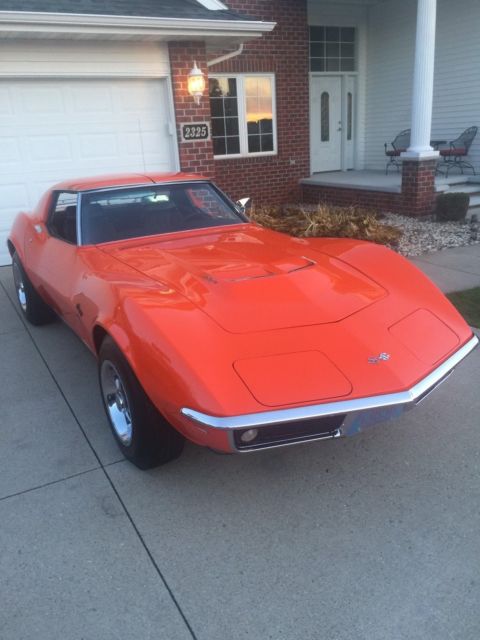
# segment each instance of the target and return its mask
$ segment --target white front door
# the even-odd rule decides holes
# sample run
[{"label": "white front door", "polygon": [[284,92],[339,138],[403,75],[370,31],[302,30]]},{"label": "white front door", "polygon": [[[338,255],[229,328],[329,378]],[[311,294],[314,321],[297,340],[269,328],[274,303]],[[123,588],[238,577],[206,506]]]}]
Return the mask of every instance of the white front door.
[{"label": "white front door", "polygon": [[311,151],[311,172],[317,172],[348,170],[353,169],[355,162],[355,123],[356,101],[356,78],[345,74],[341,76],[311,76],[311,85],[310,129]]},{"label": "white front door", "polygon": [[311,99],[310,120],[311,142],[311,164],[312,172],[320,172],[341,170],[342,166],[342,77],[311,77]]}]

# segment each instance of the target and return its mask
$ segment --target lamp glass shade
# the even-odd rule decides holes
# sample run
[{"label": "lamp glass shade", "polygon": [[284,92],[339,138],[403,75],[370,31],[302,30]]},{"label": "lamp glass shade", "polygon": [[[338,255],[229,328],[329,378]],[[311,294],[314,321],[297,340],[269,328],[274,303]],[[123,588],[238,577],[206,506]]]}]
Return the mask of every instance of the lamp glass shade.
[{"label": "lamp glass shade", "polygon": [[206,86],[205,78],[203,72],[200,70],[195,62],[193,67],[188,76],[188,88],[189,94],[196,100],[194,101],[198,103],[205,90]]}]

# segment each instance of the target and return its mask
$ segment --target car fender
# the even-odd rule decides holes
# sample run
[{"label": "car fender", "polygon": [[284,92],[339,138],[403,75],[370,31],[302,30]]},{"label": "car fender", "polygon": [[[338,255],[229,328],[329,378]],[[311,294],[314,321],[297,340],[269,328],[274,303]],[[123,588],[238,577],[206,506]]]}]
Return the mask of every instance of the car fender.
[{"label": "car fender", "polygon": [[25,212],[19,212],[15,218],[8,238],[10,255],[13,255],[12,248],[17,254],[24,268],[28,271],[28,267],[25,255],[25,243],[27,242],[27,238],[34,233],[32,218]]},{"label": "car fender", "polygon": [[211,406],[215,401],[211,394],[202,380],[194,361],[189,362],[177,347],[179,318],[187,314],[188,320],[185,324],[185,330],[190,332],[193,322],[198,332],[208,332],[211,320],[187,301],[174,292],[167,305],[161,298],[157,305],[150,309],[145,306],[145,300],[141,296],[131,295],[122,298],[110,317],[106,312],[97,318],[92,329],[92,345],[98,351],[99,345],[94,333],[101,331],[110,336],[118,346],[147,395],[163,415],[176,426],[181,429],[180,408],[193,402],[197,406]]},{"label": "car fender", "polygon": [[399,299],[408,299],[412,301],[412,309],[427,309],[438,317],[448,326],[455,331],[464,344],[471,336],[471,331],[467,331],[467,327],[461,315],[442,292],[418,267],[405,257],[382,245],[369,242],[350,239],[335,239],[319,238],[311,240],[309,244],[315,249],[345,262],[363,273],[386,289],[390,295],[395,296]]}]

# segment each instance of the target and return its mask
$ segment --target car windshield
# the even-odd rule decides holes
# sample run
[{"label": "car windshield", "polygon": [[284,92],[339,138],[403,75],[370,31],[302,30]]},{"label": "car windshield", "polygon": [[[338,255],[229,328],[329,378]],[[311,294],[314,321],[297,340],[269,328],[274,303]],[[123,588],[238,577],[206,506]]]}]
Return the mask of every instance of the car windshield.
[{"label": "car windshield", "polygon": [[96,244],[106,242],[194,229],[236,224],[246,222],[230,203],[211,184],[204,182],[194,182],[111,189],[82,194],[81,203],[82,244]]}]

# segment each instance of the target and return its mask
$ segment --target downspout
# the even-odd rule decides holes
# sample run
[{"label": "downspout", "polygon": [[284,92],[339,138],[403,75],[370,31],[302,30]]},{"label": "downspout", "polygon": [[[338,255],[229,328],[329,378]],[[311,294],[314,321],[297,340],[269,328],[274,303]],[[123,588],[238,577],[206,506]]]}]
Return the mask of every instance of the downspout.
[{"label": "downspout", "polygon": [[229,59],[235,57],[239,55],[243,52],[244,47],[244,43],[241,43],[237,49],[231,52],[218,57],[211,60],[207,62],[207,67],[210,67],[216,65]]}]

